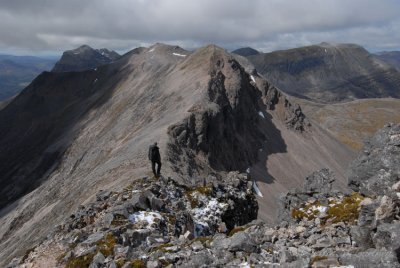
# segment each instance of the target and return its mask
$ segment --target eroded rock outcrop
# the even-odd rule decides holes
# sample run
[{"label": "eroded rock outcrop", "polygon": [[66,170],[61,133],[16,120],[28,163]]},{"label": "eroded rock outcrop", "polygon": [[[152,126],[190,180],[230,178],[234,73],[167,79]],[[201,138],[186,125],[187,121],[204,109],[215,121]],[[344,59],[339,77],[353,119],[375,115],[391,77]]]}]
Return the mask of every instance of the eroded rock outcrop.
[{"label": "eroded rock outcrop", "polygon": [[310,126],[310,123],[306,117],[303,113],[301,107],[297,104],[292,104],[287,98],[284,94],[275,87],[266,81],[264,81],[262,88],[262,98],[264,103],[269,110],[276,110],[279,115],[289,129],[291,129],[302,132],[308,127]]},{"label": "eroded rock outcrop", "polygon": [[[169,127],[168,133],[171,139],[169,146],[170,156],[170,161],[174,163],[181,162],[187,167],[185,171],[190,177],[210,168],[217,171],[226,171],[239,170],[243,172],[253,163],[257,160],[258,149],[261,148],[265,136],[261,131],[259,125],[259,111],[262,110],[259,103],[260,93],[250,82],[249,76],[237,61],[222,49],[210,46],[198,52],[204,58],[204,52],[209,59],[210,69],[208,86],[204,103],[194,105],[189,111],[190,115],[182,122]],[[192,57],[196,60],[196,53]],[[177,171],[180,165],[176,165]]]}]

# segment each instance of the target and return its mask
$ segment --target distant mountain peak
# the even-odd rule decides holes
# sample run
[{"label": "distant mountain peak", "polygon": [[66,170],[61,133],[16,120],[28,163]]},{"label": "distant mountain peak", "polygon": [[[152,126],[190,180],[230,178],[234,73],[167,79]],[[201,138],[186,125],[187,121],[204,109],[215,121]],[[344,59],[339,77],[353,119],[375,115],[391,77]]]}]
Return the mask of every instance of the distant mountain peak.
[{"label": "distant mountain peak", "polygon": [[249,56],[256,55],[260,54],[260,52],[250,47],[245,47],[237,49],[233,51],[232,52],[232,53],[237,54],[243,56]]},{"label": "distant mountain peak", "polygon": [[82,71],[92,69],[97,67],[103,65],[113,62],[121,57],[117,52],[104,48],[100,49],[94,49],[87,45],[83,45],[75,49],[69,50],[64,52],[61,58],[55,65],[52,71],[57,72]]}]

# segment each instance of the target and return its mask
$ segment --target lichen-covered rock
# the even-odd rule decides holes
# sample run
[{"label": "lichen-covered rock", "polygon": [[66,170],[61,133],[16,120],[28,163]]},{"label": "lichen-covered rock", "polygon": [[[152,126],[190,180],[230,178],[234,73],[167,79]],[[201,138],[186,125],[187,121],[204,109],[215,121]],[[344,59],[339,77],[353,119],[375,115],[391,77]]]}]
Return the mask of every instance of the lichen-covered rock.
[{"label": "lichen-covered rock", "polygon": [[391,250],[400,254],[400,223],[383,223],[378,226],[377,229],[376,233],[374,234],[373,239],[374,244],[377,249],[382,249]]},{"label": "lichen-covered rock", "polygon": [[400,265],[396,256],[392,251],[379,250],[375,249],[369,249],[369,250],[353,254],[349,253],[344,253],[340,255],[339,260],[342,265],[352,266],[355,268],[373,267],[392,268],[396,268],[400,267]]},{"label": "lichen-covered rock", "polygon": [[[311,202],[309,208],[313,210],[310,215],[314,213],[313,211],[324,214],[328,207],[329,202],[328,197],[339,196],[338,192],[333,191],[333,184],[335,180],[333,172],[328,169],[322,169],[313,173],[306,178],[302,189],[294,189],[285,194],[282,194],[279,198],[278,202],[277,217],[277,222],[293,222],[298,218],[293,216],[293,210],[299,208],[310,200],[315,200],[317,204],[311,204],[315,202]],[[310,217],[314,219],[316,217]]]},{"label": "lichen-covered rock", "polygon": [[387,195],[392,191],[391,187],[400,180],[400,124],[389,124],[377,132],[366,144],[363,151],[351,165],[348,180],[349,185],[354,191],[358,191],[363,194],[369,196]]},{"label": "lichen-covered rock", "polygon": [[255,253],[259,251],[258,247],[256,243],[249,235],[244,232],[240,232],[235,234],[230,238],[230,241],[229,250],[234,252],[239,251],[244,251],[250,253]]},{"label": "lichen-covered rock", "polygon": [[336,180],[334,175],[333,172],[326,168],[320,170],[313,173],[307,177],[306,178],[303,186],[303,190],[307,193],[322,193],[326,194],[331,193],[334,181]]}]

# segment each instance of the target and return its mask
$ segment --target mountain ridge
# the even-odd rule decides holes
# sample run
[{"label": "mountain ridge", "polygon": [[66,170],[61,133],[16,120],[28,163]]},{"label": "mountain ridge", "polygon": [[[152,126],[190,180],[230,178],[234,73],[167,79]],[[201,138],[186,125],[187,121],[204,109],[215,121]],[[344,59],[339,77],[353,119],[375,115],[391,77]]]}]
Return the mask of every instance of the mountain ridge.
[{"label": "mountain ridge", "polygon": [[385,52],[376,53],[375,55],[382,60],[391,65],[398,70],[400,70],[400,51],[383,51]]},{"label": "mountain ridge", "polygon": [[286,50],[282,50],[248,57],[258,71],[268,80],[282,90],[291,95],[320,102],[332,103],[342,101],[346,101],[361,98],[384,97],[400,97],[399,87],[400,81],[400,73],[392,67],[370,54],[363,47],[353,44],[336,44],[322,43],[320,44]]},{"label": "mountain ridge", "polygon": [[[212,45],[190,52],[176,46],[156,44],[148,48],[136,49],[110,64],[80,72],[45,72],[0,112],[1,173],[8,175],[1,178],[2,190],[2,206],[0,224],[1,246],[5,249],[0,256],[4,260],[24,251],[30,245],[41,241],[50,227],[60,222],[80,205],[89,202],[100,189],[118,190],[136,178],[147,176],[150,171],[147,156],[148,146],[157,141],[160,147],[163,164],[162,173],[188,185],[195,184],[209,175],[222,177],[231,170],[249,171],[266,195],[260,205],[261,217],[272,221],[277,193],[301,183],[300,177],[286,177],[288,171],[300,176],[327,165],[337,172],[339,184],[344,185],[343,168],[355,154],[341,146],[328,134],[323,133],[305,122],[300,107],[293,104],[277,89],[255,73],[249,73],[234,57],[223,49]],[[289,161],[295,172],[282,164]],[[309,160],[307,165],[303,159],[306,154]],[[8,121],[15,114],[18,120]],[[18,183],[12,192],[6,190],[14,187]],[[24,168],[15,169],[19,165]]]}]

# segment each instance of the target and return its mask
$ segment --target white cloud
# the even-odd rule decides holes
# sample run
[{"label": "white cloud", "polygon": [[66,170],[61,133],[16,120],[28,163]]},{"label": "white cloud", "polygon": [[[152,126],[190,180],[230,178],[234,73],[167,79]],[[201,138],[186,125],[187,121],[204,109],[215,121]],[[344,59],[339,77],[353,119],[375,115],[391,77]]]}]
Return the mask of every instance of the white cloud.
[{"label": "white cloud", "polygon": [[20,0],[8,1],[0,0],[0,16],[2,20],[0,27],[0,50],[5,51],[14,49],[38,51],[45,50],[63,51],[85,43],[95,47],[107,47],[112,49],[125,50],[144,44],[159,42],[175,43],[187,47],[197,47],[212,42],[230,49],[243,45],[249,45],[259,49],[268,50],[318,43],[323,41],[336,42],[354,42],[373,49],[399,48],[398,42],[400,35],[400,3],[395,0],[256,0],[249,1],[229,0],[101,0],[82,1],[74,0],[65,1],[49,0],[24,1]]}]

